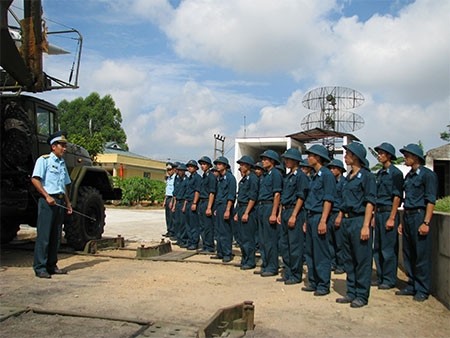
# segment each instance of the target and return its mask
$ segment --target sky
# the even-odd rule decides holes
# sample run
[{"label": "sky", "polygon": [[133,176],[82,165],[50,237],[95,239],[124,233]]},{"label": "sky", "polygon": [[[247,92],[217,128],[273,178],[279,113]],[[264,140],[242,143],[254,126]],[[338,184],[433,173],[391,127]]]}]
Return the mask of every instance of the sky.
[{"label": "sky", "polygon": [[[364,118],[365,126],[353,133],[368,148],[386,141],[392,143],[398,150],[405,145],[422,141],[425,151],[446,144],[440,137],[450,123],[450,1],[441,0],[206,0],[42,0],[44,13],[50,31],[73,27],[84,36],[78,90],[65,89],[37,95],[56,104],[63,99],[71,100],[97,92],[102,96],[110,94],[121,112],[130,151],[159,160],[177,160],[183,162],[206,155],[214,157],[214,134],[225,136],[225,156],[234,161],[234,138],[283,136],[302,131],[301,120],[313,111],[303,107],[302,100],[306,93],[318,87],[339,86],[353,89],[364,95],[364,104],[350,111]],[[69,56],[47,56],[44,61],[47,73],[67,80],[73,60],[73,53]],[[51,37],[50,42],[71,51],[76,51],[74,40]],[[13,9],[22,8],[22,1],[16,0]],[[374,164],[375,160],[369,153],[367,157]]]}]

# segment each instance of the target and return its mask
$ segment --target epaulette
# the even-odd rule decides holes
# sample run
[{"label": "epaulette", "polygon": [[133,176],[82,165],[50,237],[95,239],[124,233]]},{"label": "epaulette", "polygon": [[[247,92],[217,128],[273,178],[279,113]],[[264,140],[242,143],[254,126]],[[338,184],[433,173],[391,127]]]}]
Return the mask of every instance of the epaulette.
[{"label": "epaulette", "polygon": [[45,154],[40,156],[43,158],[46,159],[50,157],[50,154]]}]

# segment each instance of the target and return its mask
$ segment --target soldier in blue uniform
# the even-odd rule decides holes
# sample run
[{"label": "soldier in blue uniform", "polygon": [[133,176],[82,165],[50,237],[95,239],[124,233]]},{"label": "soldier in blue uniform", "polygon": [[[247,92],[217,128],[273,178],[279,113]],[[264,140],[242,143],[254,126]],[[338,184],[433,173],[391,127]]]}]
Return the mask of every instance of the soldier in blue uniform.
[{"label": "soldier in blue uniform", "polygon": [[230,171],[229,160],[223,156],[219,156],[214,162],[219,173],[215,203],[215,207],[217,231],[217,254],[210,258],[217,259],[222,259],[223,262],[229,262],[233,259],[232,248],[232,230],[233,208],[236,196],[236,179]]},{"label": "soldier in blue uniform", "polygon": [[378,155],[378,160],[384,166],[377,173],[376,177],[377,181],[377,194],[375,216],[375,227],[373,255],[376,266],[377,280],[372,285],[377,285],[378,289],[385,290],[393,288],[397,280],[398,250],[398,234],[399,216],[398,209],[402,201],[403,195],[403,186],[404,182],[402,172],[391,162],[396,159],[394,146],[389,143],[385,142],[374,148]]},{"label": "soldier in blue uniform", "polygon": [[368,169],[369,164],[366,158],[367,151],[362,144],[357,142],[353,142],[348,145],[343,146],[347,151],[344,157],[345,163],[351,166],[351,170],[346,177],[342,193],[342,198],[341,211],[344,216],[341,227],[343,232],[344,242],[344,268],[347,275],[347,291],[345,296],[340,298],[336,299],[336,303],[350,303],[352,308],[359,308],[368,304],[370,291],[372,267],[372,232],[370,228],[372,216],[376,202],[376,182],[375,177]]},{"label": "soldier in blue uniform", "polygon": [[404,214],[403,227],[399,227],[402,235],[404,265],[408,279],[408,286],[405,288],[396,292],[396,295],[413,295],[415,300],[419,302],[425,301],[428,297],[430,292],[431,276],[431,238],[429,233],[430,229],[429,225],[432,219],[437,192],[437,175],[432,171],[424,166],[425,160],[422,149],[416,144],[410,144],[399,150],[405,156],[405,164],[411,168],[410,172],[406,175],[404,185],[405,196],[404,205]]},{"label": "soldier in blue uniform", "polygon": [[36,161],[31,180],[33,185],[41,196],[38,201],[37,235],[34,253],[34,261],[33,268],[37,277],[42,278],[50,278],[54,274],[66,274],[66,271],[57,267],[57,253],[59,249],[60,241],[62,230],[62,225],[64,218],[64,209],[56,204],[67,206],[67,214],[72,214],[72,207],[68,196],[68,186],[71,182],[63,156],[66,150],[67,144],[66,133],[59,131],[49,137],[48,142],[51,147],[51,154],[39,157]]},{"label": "soldier in blue uniform", "polygon": [[279,155],[273,150],[270,149],[263,152],[260,156],[264,167],[266,171],[260,183],[257,206],[259,231],[258,235],[260,243],[260,250],[262,261],[261,269],[260,273],[262,277],[276,276],[278,273],[279,266],[278,261],[278,235],[277,218],[282,188],[282,176],[280,171],[274,167],[280,163]]},{"label": "soldier in blue uniform", "polygon": [[239,183],[236,210],[234,220],[240,233],[240,247],[242,256],[241,261],[241,269],[244,270],[254,269],[256,265],[255,256],[256,247],[255,238],[255,234],[257,226],[255,207],[258,191],[258,179],[252,170],[254,163],[252,156],[244,155],[237,162],[240,166],[240,170],[242,177]]},{"label": "soldier in blue uniform", "polygon": [[174,228],[177,240],[176,244],[182,248],[188,248],[188,237],[186,229],[186,202],[187,180],[187,176],[184,174],[187,170],[186,164],[180,163],[176,169],[177,173],[173,195],[174,202],[173,203],[174,221]]},{"label": "soldier in blue uniform", "polygon": [[[254,168],[254,172],[258,179],[258,193],[259,195],[259,191],[260,183],[262,179],[265,172],[264,166],[263,165],[261,161],[259,161],[255,163]],[[258,217],[256,217],[256,221],[257,225],[256,227],[255,236],[256,250],[259,251],[261,246],[260,243],[259,236],[260,226],[258,221]],[[254,271],[254,273],[256,273],[260,272],[259,269],[258,271]]]},{"label": "soldier in blue uniform", "polygon": [[194,160],[189,160],[186,165],[189,173],[186,196],[186,220],[188,239],[189,237],[187,250],[195,250],[198,248],[200,237],[200,227],[199,216],[197,208],[199,203],[200,191],[201,176],[196,172],[199,168],[197,162]]},{"label": "soldier in blue uniform", "polygon": [[313,167],[315,174],[311,177],[309,193],[305,203],[305,207],[308,213],[307,219],[306,238],[306,242],[307,254],[311,260],[307,260],[308,265],[308,279],[309,285],[302,288],[303,291],[310,292],[314,292],[314,296],[323,296],[329,294],[330,290],[331,268],[331,258],[329,248],[329,235],[327,229],[327,222],[331,212],[336,193],[335,177],[325,165],[330,159],[328,155],[328,151],[323,145],[314,145],[305,151],[308,155],[308,163]]},{"label": "soldier in blue uniform", "polygon": [[330,250],[332,270],[336,274],[344,274],[343,242],[343,239],[341,227],[342,219],[342,213],[339,213],[342,201],[342,192],[344,180],[343,174],[346,170],[342,162],[337,159],[333,159],[327,166],[335,177],[336,183],[336,197],[328,223],[328,228],[330,239]]},{"label": "soldier in blue uniform", "polygon": [[215,249],[214,238],[213,206],[217,187],[217,180],[211,170],[212,162],[208,156],[202,156],[198,161],[203,172],[202,179],[200,185],[200,196],[198,208],[202,243],[202,252],[209,253],[214,253]]},{"label": "soldier in blue uniform", "polygon": [[309,189],[309,180],[305,174],[299,169],[299,163],[302,159],[301,154],[296,148],[287,149],[281,156],[285,162],[285,166],[290,170],[286,177],[285,177],[280,201],[282,206],[279,211],[278,222],[281,225],[279,247],[284,266],[284,274],[280,281],[284,281],[284,284],[291,285],[301,283],[302,279],[304,239],[303,224],[306,218],[306,214],[303,206]]},{"label": "soldier in blue uniform", "polygon": [[172,209],[173,205],[173,196],[174,184],[176,176],[176,168],[175,164],[171,162],[166,162],[166,182],[165,197],[163,203],[165,210],[165,215],[167,231],[164,235],[166,237],[170,237],[174,238],[175,234],[174,230]]}]

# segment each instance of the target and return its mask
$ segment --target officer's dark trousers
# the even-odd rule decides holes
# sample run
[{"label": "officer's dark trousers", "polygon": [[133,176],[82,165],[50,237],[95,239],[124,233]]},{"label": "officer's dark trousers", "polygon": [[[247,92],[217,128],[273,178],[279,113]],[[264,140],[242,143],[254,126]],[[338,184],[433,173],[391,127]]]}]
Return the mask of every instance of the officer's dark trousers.
[{"label": "officer's dark trousers", "polygon": [[261,245],[260,250],[262,261],[261,272],[278,273],[278,241],[279,231],[276,223],[271,225],[269,222],[269,218],[271,214],[273,205],[271,204],[260,204],[258,207],[258,221],[260,225],[261,229],[260,244]]},{"label": "officer's dark trousers", "polygon": [[[59,249],[62,226],[64,215],[64,209],[57,206],[49,206],[44,198],[39,198],[38,205],[37,234],[34,253],[34,261],[33,268],[36,273],[50,271],[54,270],[57,265],[57,253]],[[55,199],[58,204],[64,204],[64,199]]]},{"label": "officer's dark trousers", "polygon": [[257,226],[256,217],[254,210],[250,212],[248,219],[245,223],[241,221],[243,215],[247,207],[246,205],[237,207],[238,222],[236,222],[240,233],[240,247],[242,256],[241,261],[241,266],[256,267],[255,255],[256,247],[255,238],[255,234]]},{"label": "officer's dark trousers", "polygon": [[329,236],[328,232],[322,235],[318,235],[318,227],[322,213],[314,213],[308,215],[306,238],[308,251],[312,258],[311,266],[312,270],[308,265],[308,277],[309,285],[317,290],[324,290],[328,291],[330,289],[331,267],[331,258],[329,248]]},{"label": "officer's dark trousers", "polygon": [[343,238],[342,233],[341,226],[336,228],[335,223],[336,217],[338,216],[338,212],[332,212],[328,220],[327,225],[327,230],[329,234],[329,247],[331,259],[331,266],[335,268],[335,269],[344,270],[343,247]]},{"label": "officer's dark trousers", "polygon": [[431,279],[431,238],[430,233],[425,236],[420,235],[418,231],[421,224],[423,224],[425,214],[424,210],[420,210],[419,212],[410,214],[405,212],[404,219],[402,237],[404,264],[406,272],[411,284],[410,287],[417,294],[429,295]]},{"label": "officer's dark trousers", "polygon": [[364,215],[348,218],[344,218],[341,225],[343,231],[344,243],[344,268],[347,275],[347,296],[352,299],[358,298],[367,304],[370,292],[372,265],[372,238],[371,231],[369,231],[370,235],[369,240],[363,241],[360,238],[364,219]]},{"label": "officer's dark trousers", "polygon": [[377,278],[378,284],[385,284],[391,287],[395,286],[397,279],[398,253],[398,232],[399,216],[397,213],[394,227],[390,230],[386,230],[386,222],[390,215],[390,211],[385,212],[376,212],[374,242],[374,248],[373,255],[376,267]]},{"label": "officer's dark trousers", "polygon": [[304,233],[302,227],[305,220],[305,212],[302,210],[297,217],[294,228],[288,228],[288,221],[294,208],[283,209],[281,216],[281,231],[279,244],[280,254],[282,256],[284,267],[284,278],[287,280],[291,280],[300,283],[302,280],[304,241]]},{"label": "officer's dark trousers", "polygon": [[188,247],[193,248],[197,248],[199,243],[200,233],[200,227],[198,211],[192,211],[191,209],[192,205],[192,201],[188,201],[186,205],[186,221],[188,240]]},{"label": "officer's dark trousers", "polygon": [[171,196],[167,196],[165,202],[165,215],[167,230],[168,235],[170,236],[174,236],[175,234],[174,229],[174,225],[173,214],[171,210],[171,204],[173,200],[173,197]]},{"label": "officer's dark trousers", "polygon": [[233,209],[230,213],[230,217],[227,221],[223,218],[226,208],[226,203],[219,203],[216,208],[217,242],[217,256],[221,257],[225,259],[232,258],[232,236],[233,238],[231,222],[233,215]]},{"label": "officer's dark trousers", "polygon": [[182,209],[184,202],[184,200],[178,200],[176,204],[175,217],[175,227],[177,239],[177,243],[183,245],[187,245],[188,243],[188,237],[186,227],[186,216]]},{"label": "officer's dark trousers", "polygon": [[213,216],[207,216],[206,211],[208,203],[208,200],[200,200],[198,207],[199,220],[200,226],[200,235],[202,240],[203,246],[203,251],[214,252],[214,223]]}]

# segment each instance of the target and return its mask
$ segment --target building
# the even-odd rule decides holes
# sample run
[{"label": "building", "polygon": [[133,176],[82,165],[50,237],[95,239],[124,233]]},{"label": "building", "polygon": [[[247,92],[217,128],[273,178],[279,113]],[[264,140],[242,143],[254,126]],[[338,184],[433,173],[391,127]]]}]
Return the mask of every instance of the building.
[{"label": "building", "polygon": [[144,177],[155,180],[164,181],[165,177],[166,167],[165,162],[151,159],[122,149],[116,142],[109,142],[105,144],[104,154],[97,154],[97,162],[104,168],[114,177],[128,178],[131,177]]}]

